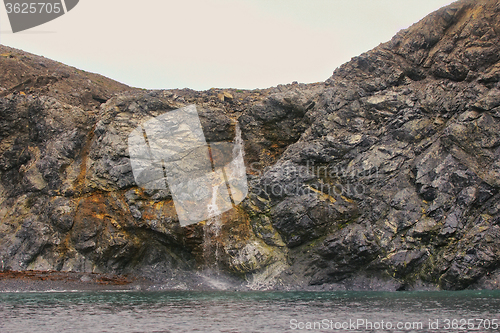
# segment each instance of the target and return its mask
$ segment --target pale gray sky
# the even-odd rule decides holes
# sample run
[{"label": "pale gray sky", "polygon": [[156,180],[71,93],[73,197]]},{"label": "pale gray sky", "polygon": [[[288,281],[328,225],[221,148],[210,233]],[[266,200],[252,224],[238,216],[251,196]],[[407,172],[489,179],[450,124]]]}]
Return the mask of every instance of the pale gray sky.
[{"label": "pale gray sky", "polygon": [[329,77],[334,69],[357,55],[389,40],[396,32],[413,24],[431,12],[452,2],[448,0],[148,0],[139,1],[119,0],[81,0],[75,8],[60,18],[29,30],[12,34],[4,7],[0,11],[0,43],[53,59],[84,70],[98,73],[132,86],[144,88],[188,88],[203,90],[213,87],[262,88],[298,81],[305,83],[323,81]]}]

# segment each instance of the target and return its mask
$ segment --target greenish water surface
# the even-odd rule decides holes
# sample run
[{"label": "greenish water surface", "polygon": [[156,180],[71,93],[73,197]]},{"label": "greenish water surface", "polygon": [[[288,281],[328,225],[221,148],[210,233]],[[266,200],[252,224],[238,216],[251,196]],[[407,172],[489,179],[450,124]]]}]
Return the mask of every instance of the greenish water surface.
[{"label": "greenish water surface", "polygon": [[174,333],[185,332],[500,332],[500,291],[424,292],[228,292],[199,292],[181,291],[159,292],[135,292],[55,292],[33,293],[0,293],[0,333],[15,332],[170,332]]}]

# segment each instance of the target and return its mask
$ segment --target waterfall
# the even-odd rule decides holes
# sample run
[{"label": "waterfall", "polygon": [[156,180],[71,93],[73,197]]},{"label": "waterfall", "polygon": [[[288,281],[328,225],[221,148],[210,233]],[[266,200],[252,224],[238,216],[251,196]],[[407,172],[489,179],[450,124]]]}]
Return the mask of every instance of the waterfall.
[{"label": "waterfall", "polygon": [[[204,237],[203,250],[204,261],[207,269],[208,268],[212,269],[218,273],[218,266],[219,254],[220,246],[219,241],[222,224],[220,215],[221,213],[218,207],[216,202],[218,194],[218,190],[219,186],[214,186],[212,190],[213,191],[211,203],[207,206],[208,214],[212,217],[207,220],[203,228]],[[210,258],[213,253],[214,257]]]},{"label": "waterfall", "polygon": [[[244,155],[245,157],[244,148],[244,142],[241,135],[242,134],[240,128],[238,124],[236,124],[235,129],[235,137],[234,144],[232,152],[232,162],[229,164],[231,165],[230,172],[233,179],[237,179],[241,182],[245,182],[244,183],[245,190],[247,188],[246,181],[246,170],[244,162]],[[236,198],[232,197],[234,201],[237,201]],[[243,201],[242,197],[239,201]]]},{"label": "waterfall", "polygon": [[244,157],[244,152],[243,147],[244,143],[242,138],[241,135],[241,130],[238,124],[238,122],[235,127],[235,137],[233,151],[233,159],[235,159],[241,153]]},{"label": "waterfall", "polygon": [[241,130],[236,122],[235,131],[235,136],[232,149],[228,151],[232,158],[228,164],[223,166],[219,166],[220,169],[212,171],[219,173],[221,182],[217,185],[213,185],[211,202],[206,207],[209,218],[203,226],[203,250],[204,268],[217,276],[213,282],[221,284],[219,280],[220,276],[219,264],[223,249],[221,239],[222,221],[221,214],[229,209],[223,207],[222,200],[229,195],[232,202],[233,206],[239,204],[246,196],[248,191],[244,161],[244,145]]}]

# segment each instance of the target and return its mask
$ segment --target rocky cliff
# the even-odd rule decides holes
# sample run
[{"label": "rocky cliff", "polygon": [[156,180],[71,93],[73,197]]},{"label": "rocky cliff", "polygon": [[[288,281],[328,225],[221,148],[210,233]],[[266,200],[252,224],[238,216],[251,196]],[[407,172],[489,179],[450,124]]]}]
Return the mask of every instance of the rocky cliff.
[{"label": "rocky cliff", "polygon": [[[389,41],[339,67],[325,83],[281,85],[270,89],[246,91],[232,89],[203,91],[181,90],[147,91],[130,88],[94,74],[86,73],[46,59],[1,46],[0,157],[0,269],[23,270],[27,269],[130,274],[146,277],[168,287],[223,286],[226,282],[251,288],[348,289],[373,289],[396,290],[432,288],[451,289],[498,288],[500,269],[500,1],[486,0],[477,1],[465,0],[436,11]],[[181,228],[169,190],[146,190],[135,185],[127,143],[128,134],[144,121],[189,104],[196,104],[207,141],[233,141],[235,122],[239,124],[245,145],[245,159],[250,193],[240,205],[217,218]]]}]

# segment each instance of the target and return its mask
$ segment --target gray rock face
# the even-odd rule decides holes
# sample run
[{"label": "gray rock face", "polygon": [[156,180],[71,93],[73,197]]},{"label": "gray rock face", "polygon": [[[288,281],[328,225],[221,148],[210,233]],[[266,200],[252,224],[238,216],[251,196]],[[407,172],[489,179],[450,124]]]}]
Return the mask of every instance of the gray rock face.
[{"label": "gray rock face", "polygon": [[[491,0],[471,1],[461,1],[435,12],[389,41],[338,68],[324,84],[294,84],[256,91],[237,90],[196,92],[188,90],[131,92],[113,96],[95,112],[43,94],[10,94],[0,100],[0,258],[5,268],[130,273],[164,281],[171,279],[190,281],[197,271],[208,267],[226,272],[251,288],[347,289],[400,290],[422,288],[462,289],[467,288],[496,288],[500,267],[500,46],[500,2]],[[179,224],[170,190],[143,190],[134,183],[126,137],[138,125],[162,113],[196,103],[207,142],[228,142],[234,139],[234,123],[238,120],[245,145],[249,195],[237,208],[221,215],[217,223],[211,220],[183,228]]]}]

